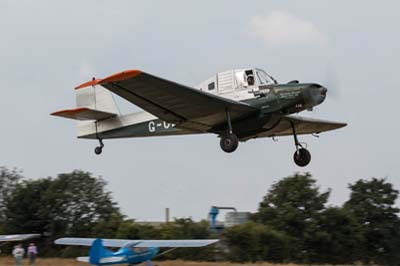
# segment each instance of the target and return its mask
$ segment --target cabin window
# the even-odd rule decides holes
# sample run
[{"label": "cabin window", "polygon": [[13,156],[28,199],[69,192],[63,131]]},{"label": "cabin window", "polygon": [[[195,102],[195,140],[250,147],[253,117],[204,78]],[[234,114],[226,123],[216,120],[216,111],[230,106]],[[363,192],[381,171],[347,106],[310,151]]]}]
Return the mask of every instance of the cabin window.
[{"label": "cabin window", "polygon": [[257,71],[256,74],[257,72],[257,76],[259,80],[260,84],[266,84],[270,83],[268,81],[268,77],[265,72]]},{"label": "cabin window", "polygon": [[131,248],[131,252],[132,251],[137,254],[138,254],[148,251],[148,248],[144,247],[135,247],[135,246]]},{"label": "cabin window", "polygon": [[255,79],[254,75],[253,70],[246,70],[245,73],[245,81],[247,86],[254,86],[255,84]]},{"label": "cabin window", "polygon": [[261,85],[277,83],[273,78],[264,71],[260,69],[256,69],[256,72],[258,80]]},{"label": "cabin window", "polygon": [[208,90],[214,90],[215,88],[215,82],[213,82],[208,85]]},{"label": "cabin window", "polygon": [[239,89],[243,89],[245,87],[245,83],[244,78],[245,75],[243,70],[240,70],[235,72],[236,77],[237,87]]}]

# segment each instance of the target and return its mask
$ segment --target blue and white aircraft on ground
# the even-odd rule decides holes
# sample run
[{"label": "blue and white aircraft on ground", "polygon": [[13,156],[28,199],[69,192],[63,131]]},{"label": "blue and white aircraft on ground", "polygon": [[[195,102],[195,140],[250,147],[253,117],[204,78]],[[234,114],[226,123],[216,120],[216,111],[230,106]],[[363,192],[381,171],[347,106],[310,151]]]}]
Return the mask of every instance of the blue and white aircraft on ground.
[{"label": "blue and white aircraft on ground", "polygon": [[[92,265],[103,265],[126,264],[131,265],[145,263],[148,265],[152,265],[151,260],[159,254],[160,248],[171,248],[163,253],[163,254],[177,248],[186,247],[202,247],[210,245],[219,241],[218,239],[181,240],[135,240],[113,239],[75,238],[60,238],[55,241],[55,244],[64,245],[89,246],[91,247],[88,257],[78,257],[77,260],[81,262],[86,262]],[[115,252],[114,252],[104,247],[121,248]]]}]

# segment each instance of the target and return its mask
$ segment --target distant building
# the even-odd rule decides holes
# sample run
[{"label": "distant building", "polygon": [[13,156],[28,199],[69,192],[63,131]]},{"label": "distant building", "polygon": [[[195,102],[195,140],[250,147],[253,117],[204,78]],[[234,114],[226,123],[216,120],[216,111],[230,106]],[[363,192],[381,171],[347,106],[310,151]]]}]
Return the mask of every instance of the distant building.
[{"label": "distant building", "polygon": [[231,227],[233,226],[242,224],[248,221],[250,214],[250,212],[227,212],[225,216],[225,220],[224,225],[226,227]]}]

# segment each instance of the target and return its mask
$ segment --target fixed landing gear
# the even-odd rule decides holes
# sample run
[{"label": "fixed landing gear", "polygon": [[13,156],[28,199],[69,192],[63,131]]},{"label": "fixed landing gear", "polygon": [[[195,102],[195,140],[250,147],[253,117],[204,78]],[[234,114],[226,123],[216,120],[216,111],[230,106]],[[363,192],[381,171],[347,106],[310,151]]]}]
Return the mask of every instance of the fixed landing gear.
[{"label": "fixed landing gear", "polygon": [[311,159],[311,155],[309,151],[308,150],[304,148],[297,149],[293,156],[295,164],[301,167],[305,167],[306,166],[310,163]]},{"label": "fixed landing gear", "polygon": [[99,144],[101,144],[94,149],[96,150],[94,150],[96,155],[100,155],[102,152],[104,145],[102,139],[99,138],[98,141],[99,139]]},{"label": "fixed landing gear", "polygon": [[228,109],[226,109],[226,117],[227,121],[228,129],[227,133],[222,135],[221,138],[220,142],[220,146],[222,150],[228,153],[230,153],[234,152],[237,148],[239,143],[239,139],[238,138],[232,131],[232,126],[231,121],[230,114]]},{"label": "fixed landing gear", "polygon": [[294,139],[296,150],[293,157],[294,158],[294,162],[300,167],[304,167],[308,165],[310,163],[311,159],[311,155],[309,151],[298,141],[297,135],[295,129],[295,127],[293,123],[291,123]]},{"label": "fixed landing gear", "polygon": [[222,150],[228,153],[234,152],[237,148],[239,143],[238,139],[236,135],[232,133],[228,133],[228,134],[222,136],[220,141],[220,145]]}]

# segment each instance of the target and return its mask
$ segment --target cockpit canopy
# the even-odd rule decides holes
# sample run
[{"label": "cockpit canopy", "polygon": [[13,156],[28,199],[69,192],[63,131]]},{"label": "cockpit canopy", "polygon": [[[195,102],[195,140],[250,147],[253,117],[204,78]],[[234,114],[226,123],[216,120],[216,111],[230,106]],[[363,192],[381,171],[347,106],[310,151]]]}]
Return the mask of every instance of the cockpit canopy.
[{"label": "cockpit canopy", "polygon": [[238,69],[230,70],[218,73],[213,77],[196,86],[198,89],[212,93],[218,93],[218,94],[231,92],[237,90],[241,90],[251,88],[255,86],[259,86],[273,84],[277,83],[275,79],[264,71],[264,70],[256,68],[250,68],[246,69]]},{"label": "cockpit canopy", "polygon": [[243,88],[255,85],[263,85],[272,84],[276,83],[274,79],[263,70],[255,68],[255,69],[234,70],[235,76],[237,82],[238,88]]}]

